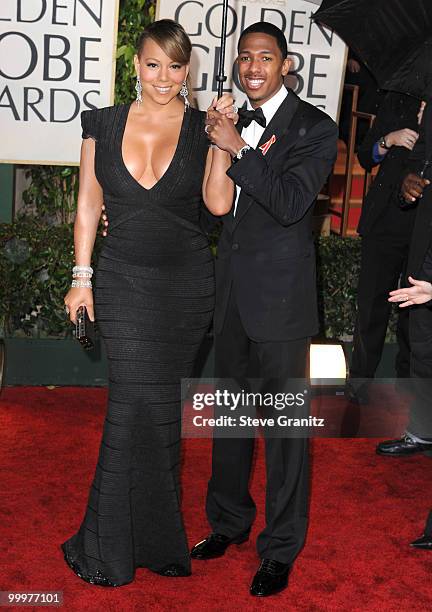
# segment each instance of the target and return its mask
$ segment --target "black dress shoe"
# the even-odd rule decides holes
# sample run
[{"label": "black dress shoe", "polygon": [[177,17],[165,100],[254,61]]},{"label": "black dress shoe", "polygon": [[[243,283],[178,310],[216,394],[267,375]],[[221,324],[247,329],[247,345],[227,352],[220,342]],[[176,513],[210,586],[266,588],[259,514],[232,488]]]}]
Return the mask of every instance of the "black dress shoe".
[{"label": "black dress shoe", "polygon": [[429,455],[432,451],[432,444],[421,443],[415,440],[408,434],[404,434],[401,439],[390,440],[379,443],[376,448],[376,452],[381,455],[388,456],[406,456],[421,452],[425,452]]},{"label": "black dress shoe", "polygon": [[425,550],[429,550],[432,551],[432,535],[423,535],[423,536],[414,541],[410,544],[410,546],[421,549]]},{"label": "black dress shoe", "polygon": [[424,535],[411,543],[411,546],[417,548],[425,550],[432,550],[432,510],[428,516],[424,530]]},{"label": "black dress shoe", "polygon": [[205,560],[220,557],[224,555],[227,548],[232,544],[240,544],[247,541],[249,537],[249,531],[248,531],[234,538],[215,533],[211,533],[208,537],[194,546],[191,551],[191,558],[196,559]]},{"label": "black dress shoe", "polygon": [[261,562],[257,572],[254,577],[250,590],[251,595],[262,597],[268,596],[279,592],[286,588],[288,581],[288,576],[290,568],[290,565],[269,559],[263,559]]},{"label": "black dress shoe", "polygon": [[178,564],[173,563],[168,565],[160,570],[152,570],[157,574],[168,577],[186,577],[191,575],[190,569]]}]

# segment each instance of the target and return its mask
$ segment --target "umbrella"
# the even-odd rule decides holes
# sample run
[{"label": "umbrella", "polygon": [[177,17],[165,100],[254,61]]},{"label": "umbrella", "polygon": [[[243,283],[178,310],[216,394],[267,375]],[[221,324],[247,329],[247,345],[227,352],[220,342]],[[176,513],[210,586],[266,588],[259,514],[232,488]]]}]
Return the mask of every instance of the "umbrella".
[{"label": "umbrella", "polygon": [[321,6],[322,10],[324,8],[328,8],[328,7],[338,3],[342,1],[340,0],[305,0],[305,1],[316,5]]},{"label": "umbrella", "polygon": [[420,99],[432,96],[432,80],[431,76],[432,56],[432,0],[324,0],[312,18],[335,30],[347,44],[362,60],[375,76],[381,88],[410,94]]},{"label": "umbrella", "polygon": [[218,85],[218,98],[222,97],[223,91],[223,87],[227,77],[225,74],[225,57],[226,49],[227,27],[228,4],[228,0],[223,0],[222,28],[221,31],[221,42],[219,59],[218,66],[218,72],[216,78]]}]

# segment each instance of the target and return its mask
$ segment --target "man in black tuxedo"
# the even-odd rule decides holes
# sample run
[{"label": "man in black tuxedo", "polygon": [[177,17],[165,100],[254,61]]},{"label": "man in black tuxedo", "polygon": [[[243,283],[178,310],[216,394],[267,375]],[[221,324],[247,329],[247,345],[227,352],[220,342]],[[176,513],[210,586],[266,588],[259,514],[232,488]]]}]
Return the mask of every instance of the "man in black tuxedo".
[{"label": "man in black tuxedo", "polygon": [[[326,114],[300,99],[282,83],[290,68],[284,33],[270,23],[253,24],[242,33],[238,46],[238,65],[240,81],[248,97],[247,111],[240,114],[241,129],[236,130],[231,120],[215,114],[209,119],[208,134],[212,142],[232,155],[233,163],[228,172],[237,187],[232,212],[223,219],[224,227],[220,238],[216,264],[215,369],[217,378],[303,379],[308,377],[307,369],[310,337],[318,332],[314,248],[311,227],[312,205],[332,168],[337,154],[337,126]],[[257,548],[261,563],[251,586],[251,595],[268,596],[285,588],[290,567],[303,545],[307,526],[308,502],[308,439],[266,438],[267,487],[266,492],[266,527],[258,537]],[[212,475],[208,486],[207,515],[214,532],[192,549],[192,559],[209,559],[223,555],[230,544],[246,541],[257,510],[248,488],[254,445],[254,438],[232,439],[214,437]]]}]

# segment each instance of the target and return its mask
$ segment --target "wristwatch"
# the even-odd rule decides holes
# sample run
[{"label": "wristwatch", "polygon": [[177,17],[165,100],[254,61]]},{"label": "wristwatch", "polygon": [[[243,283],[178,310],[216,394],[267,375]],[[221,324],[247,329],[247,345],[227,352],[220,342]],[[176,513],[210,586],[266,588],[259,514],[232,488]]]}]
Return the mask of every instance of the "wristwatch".
[{"label": "wristwatch", "polygon": [[385,136],[384,136],[382,137],[381,137],[378,144],[379,144],[379,146],[387,150],[391,148],[391,147],[388,146],[385,139]]},{"label": "wristwatch", "polygon": [[239,160],[244,156],[246,152],[250,150],[251,148],[250,146],[246,144],[238,151],[235,157],[233,157],[233,163],[237,162]]}]

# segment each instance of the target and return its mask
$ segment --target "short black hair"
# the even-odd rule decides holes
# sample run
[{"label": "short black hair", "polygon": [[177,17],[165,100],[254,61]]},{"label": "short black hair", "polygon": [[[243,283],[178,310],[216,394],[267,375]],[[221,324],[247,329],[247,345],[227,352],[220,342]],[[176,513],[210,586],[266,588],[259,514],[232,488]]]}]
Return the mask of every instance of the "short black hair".
[{"label": "short black hair", "polygon": [[282,30],[273,24],[266,22],[256,22],[245,29],[241,34],[238,43],[238,51],[239,53],[241,40],[247,35],[255,33],[262,33],[274,37],[281,52],[283,59],[287,57],[288,53],[288,49],[286,39],[284,34]]}]

